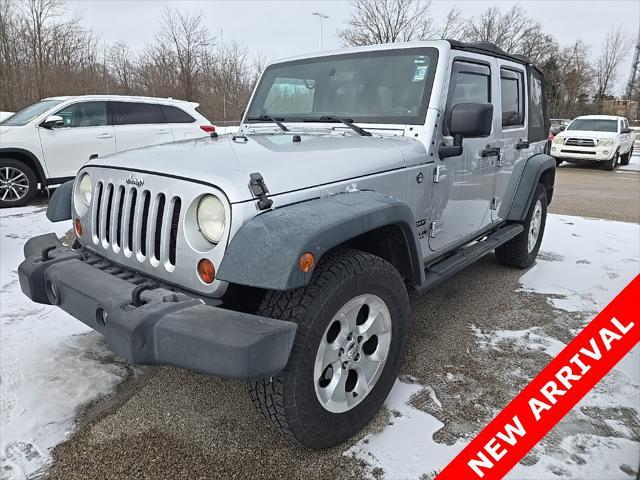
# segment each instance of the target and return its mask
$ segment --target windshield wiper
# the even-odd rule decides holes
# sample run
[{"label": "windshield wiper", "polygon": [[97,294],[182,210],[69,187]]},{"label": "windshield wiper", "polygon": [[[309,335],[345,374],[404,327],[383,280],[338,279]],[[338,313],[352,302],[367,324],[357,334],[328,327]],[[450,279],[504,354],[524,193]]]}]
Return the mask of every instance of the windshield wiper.
[{"label": "windshield wiper", "polygon": [[270,121],[276,124],[281,130],[286,132],[290,130],[281,122],[281,120],[275,117],[268,115],[264,114],[257,117],[249,117],[248,120],[251,121]]},{"label": "windshield wiper", "polygon": [[305,118],[304,121],[307,122],[338,122],[342,123],[357,133],[362,136],[372,136],[372,134],[364,129],[354,124],[352,119],[347,119],[331,115],[322,116],[315,118]]}]

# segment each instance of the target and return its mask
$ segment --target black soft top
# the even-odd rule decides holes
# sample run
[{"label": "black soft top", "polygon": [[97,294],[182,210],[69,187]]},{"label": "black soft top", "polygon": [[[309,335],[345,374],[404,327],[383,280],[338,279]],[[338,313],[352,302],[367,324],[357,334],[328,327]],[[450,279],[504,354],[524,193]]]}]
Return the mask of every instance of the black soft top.
[{"label": "black soft top", "polygon": [[455,40],[447,40],[453,49],[488,55],[516,62],[536,69],[539,73],[543,73],[526,57],[518,54],[510,54],[506,52],[492,43],[488,42],[463,42]]}]

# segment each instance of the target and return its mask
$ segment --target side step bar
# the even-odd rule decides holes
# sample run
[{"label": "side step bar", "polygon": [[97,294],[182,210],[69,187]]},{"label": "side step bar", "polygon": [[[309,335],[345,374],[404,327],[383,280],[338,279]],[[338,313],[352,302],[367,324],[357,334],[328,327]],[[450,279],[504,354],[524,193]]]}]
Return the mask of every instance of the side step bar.
[{"label": "side step bar", "polygon": [[425,270],[425,282],[419,289],[420,294],[432,289],[448,278],[462,270],[496,248],[510,240],[523,231],[523,226],[519,224],[511,224],[497,230],[489,235],[485,239],[467,247],[462,247],[450,256],[432,265]]}]

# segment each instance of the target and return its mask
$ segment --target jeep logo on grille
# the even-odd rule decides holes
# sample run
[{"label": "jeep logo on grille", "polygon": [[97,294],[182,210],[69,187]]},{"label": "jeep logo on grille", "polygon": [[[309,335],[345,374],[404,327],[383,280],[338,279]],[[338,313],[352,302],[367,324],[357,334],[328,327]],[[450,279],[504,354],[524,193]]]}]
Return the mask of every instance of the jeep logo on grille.
[{"label": "jeep logo on grille", "polygon": [[130,176],[126,179],[126,183],[132,185],[136,185],[134,186],[141,187],[144,183],[144,179],[140,178],[137,178],[134,174],[130,174]]}]

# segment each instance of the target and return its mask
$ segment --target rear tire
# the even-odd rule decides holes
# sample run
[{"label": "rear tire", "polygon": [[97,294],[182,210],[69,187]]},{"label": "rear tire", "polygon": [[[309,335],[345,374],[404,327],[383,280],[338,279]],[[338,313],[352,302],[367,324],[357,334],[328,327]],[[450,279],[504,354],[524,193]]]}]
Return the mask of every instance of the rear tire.
[{"label": "rear tire", "polygon": [[343,442],[366,425],[378,411],[392,387],[398,374],[402,352],[406,343],[409,313],[408,295],[402,277],[391,264],[374,255],[350,249],[339,249],[325,255],[319,264],[309,285],[295,290],[267,292],[258,313],[264,316],[297,322],[298,326],[296,337],[288,363],[284,369],[272,378],[250,382],[249,389],[254,405],[278,430],[307,448],[327,448]]},{"label": "rear tire", "polygon": [[10,158],[0,158],[0,208],[15,207],[23,206],[30,202],[34,197],[37,191],[37,178],[32,169],[23,162]]},{"label": "rear tire", "polygon": [[509,266],[522,269],[527,268],[533,264],[538,254],[543,236],[546,223],[547,207],[547,193],[544,185],[539,183],[537,187],[528,212],[526,218],[522,223],[524,230],[514,238],[494,250],[498,261],[503,264]]}]

